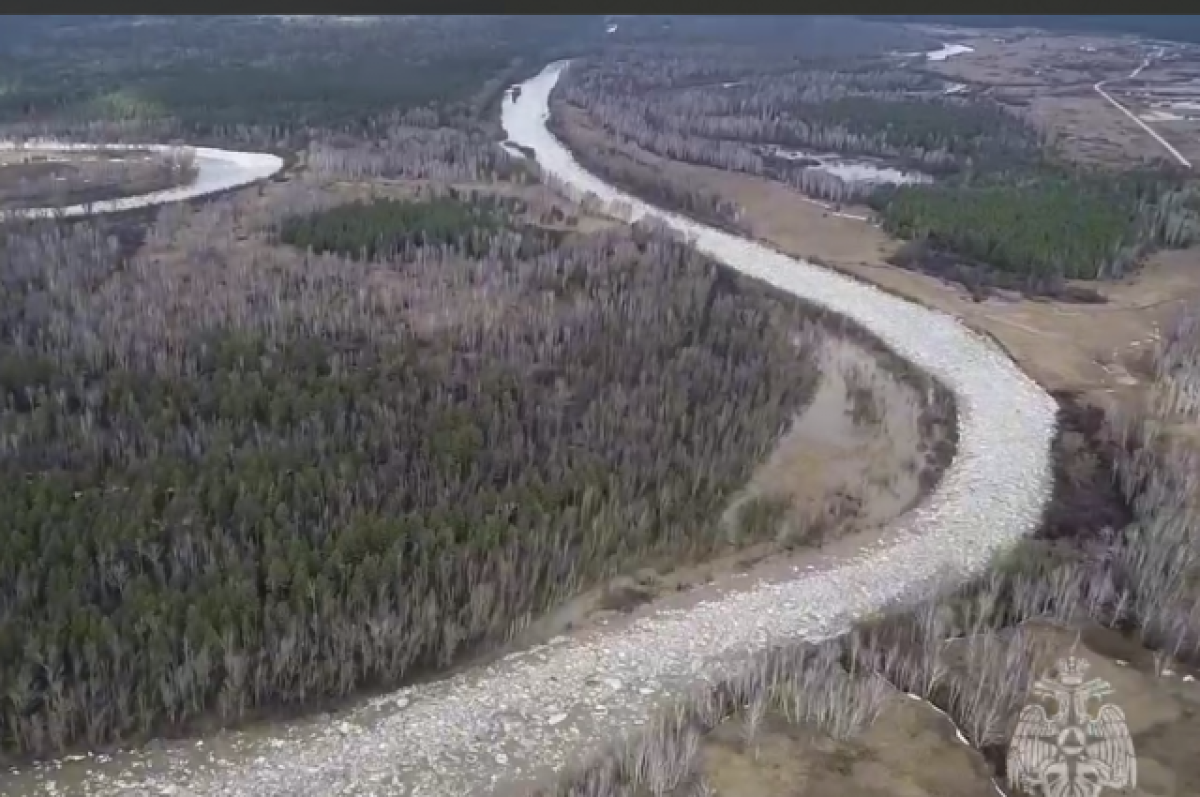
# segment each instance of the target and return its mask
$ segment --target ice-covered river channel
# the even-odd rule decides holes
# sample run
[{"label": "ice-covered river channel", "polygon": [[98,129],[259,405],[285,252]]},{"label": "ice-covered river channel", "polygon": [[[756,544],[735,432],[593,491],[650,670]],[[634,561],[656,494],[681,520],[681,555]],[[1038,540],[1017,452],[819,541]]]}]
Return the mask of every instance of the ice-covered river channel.
[{"label": "ice-covered river channel", "polygon": [[1051,489],[1050,445],[1055,431],[1056,403],[992,344],[950,318],[751,242],[654,208],[624,194],[584,171],[546,128],[549,95],[566,65],[554,63],[522,86],[519,101],[506,100],[502,121],[510,141],[533,149],[542,168],[575,190],[626,203],[638,216],[653,215],[694,238],[696,246],[739,271],[854,318],[911,361],[943,381],[957,396],[960,427],[959,453],[928,501],[896,522],[886,547],[866,550],[811,573],[662,609],[634,621],[581,633],[435,683],[422,684],[367,701],[341,714],[273,724],[107,756],[83,756],[9,772],[0,790],[4,795],[194,795],[198,797],[293,797],[523,794],[530,784],[582,754],[600,751],[615,734],[645,723],[657,705],[706,677],[725,672],[752,651],[776,642],[824,638],[846,629],[850,623],[930,584],[982,571],[995,554],[1037,529]]},{"label": "ice-covered river channel", "polygon": [[[190,183],[146,194],[54,208],[31,208],[3,212],[3,216],[30,218],[71,217],[117,212],[188,200],[248,185],[278,173],[284,166],[283,159],[273,154],[240,152],[206,147],[189,147],[197,170],[196,177]],[[32,154],[69,154],[73,151],[93,151],[102,150],[112,152],[148,150],[170,153],[180,148],[166,145],[110,145],[71,143],[52,140],[29,140],[24,142],[0,141],[0,152],[19,150]]]}]

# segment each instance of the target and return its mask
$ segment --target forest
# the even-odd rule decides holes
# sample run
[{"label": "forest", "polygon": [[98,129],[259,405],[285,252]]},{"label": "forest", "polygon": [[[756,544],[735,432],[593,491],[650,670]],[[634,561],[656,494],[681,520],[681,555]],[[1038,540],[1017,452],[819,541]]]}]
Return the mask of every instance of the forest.
[{"label": "forest", "polygon": [[477,645],[495,642],[560,600],[627,567],[699,557],[727,544],[716,522],[722,507],[811,394],[817,371],[793,337],[812,317],[799,305],[737,276],[653,230],[535,234],[521,204],[458,192],[341,205],[304,200],[272,202],[262,249],[238,250],[196,229],[229,229],[230,208],[217,204],[183,227],[178,214],[162,213],[140,257],[123,258],[101,222],[9,226],[2,241],[6,300],[0,305],[1,511],[8,521],[0,557],[0,680],[8,686],[0,712],[0,736],[8,753],[25,756],[131,738],[213,717],[229,722],[269,708],[303,705],[444,666]]},{"label": "forest", "polygon": [[[895,65],[879,58],[844,59],[838,63],[793,61],[785,72],[777,59],[754,51],[726,56],[706,47],[672,52],[646,48],[588,60],[568,71],[557,99],[584,110],[611,135],[665,157],[788,180],[799,179],[803,166],[792,169],[763,153],[768,146],[881,157],[929,172],[954,172],[970,166],[981,170],[1015,162],[1037,153],[1042,143],[1034,132],[1000,104],[977,103],[944,94],[946,82],[927,74],[894,69]],[[720,74],[711,74],[711,63],[721,63]],[[851,196],[855,188],[846,185],[841,192]]]},{"label": "forest", "polygon": [[[1190,246],[1200,235],[1200,199],[1195,182],[1153,163],[1125,175],[1071,164],[1057,155],[1053,140],[1013,110],[888,54],[863,52],[859,46],[837,58],[809,56],[799,44],[784,58],[775,50],[744,46],[733,36],[720,45],[709,41],[664,47],[630,45],[586,58],[570,68],[553,95],[554,128],[590,166],[619,183],[637,161],[655,157],[765,177],[783,183],[835,209],[847,204],[867,206],[884,229],[912,242],[894,262],[961,282],[980,292],[997,286],[1067,299],[1100,294],[1066,288],[1066,281],[1117,279],[1133,272],[1153,250]],[[858,175],[825,167],[826,160],[857,164]],[[901,170],[906,179],[873,176],[884,166]],[[686,202],[672,206],[689,213]]]},{"label": "forest", "polygon": [[[500,150],[496,103],[512,81],[561,53],[588,48],[604,28],[585,17],[393,18],[368,25],[289,23],[254,18],[40,23],[36,33],[0,53],[9,82],[0,100],[2,135],[261,146],[298,156],[297,179],[191,208],[73,222],[9,222],[0,230],[0,463],[4,545],[0,546],[0,746],[3,758],[37,757],[321,704],[373,686],[399,684],[499,642],[550,607],[631,567],[699,558],[730,543],[719,512],[813,392],[818,370],[804,334],[814,317],[806,308],[738,278],[664,234],[647,229],[574,232],[575,215],[508,196],[538,179],[536,170]],[[424,184],[415,195],[334,196],[312,186],[382,179]],[[503,190],[453,190],[454,181]]]},{"label": "forest", "polygon": [[[617,148],[601,144],[595,147],[587,146],[576,147],[572,153],[583,167],[603,175],[611,184],[669,210],[685,214],[719,228],[735,232],[744,230],[741,220],[741,210],[737,203],[662,170],[652,168],[627,157]],[[562,140],[571,140],[572,132],[564,122],[561,114],[549,119],[548,128]]]},{"label": "forest", "polygon": [[[449,247],[471,258],[484,257],[490,252],[498,233],[516,236],[515,255],[521,259],[551,252],[564,241],[565,231],[528,223],[521,218],[530,210],[526,203],[517,198],[449,188],[446,194],[418,201],[387,199],[350,202],[324,210],[288,217],[280,224],[277,236],[279,242],[320,254],[330,253],[353,259],[370,260],[411,259],[420,248]],[[569,226],[568,217],[551,218]]]},{"label": "forest", "polygon": [[876,54],[888,50],[921,50],[939,46],[937,40],[926,34],[889,24],[879,24],[842,16],[812,15],[639,15],[611,17],[620,26],[612,38],[619,43],[647,43],[659,46],[718,44],[748,45],[758,50],[788,55],[801,51],[807,59],[842,58],[847,55]]},{"label": "forest", "polygon": [[308,22],[255,17],[150,17],[133,24],[118,17],[106,24],[28,23],[36,29],[18,48],[0,49],[0,73],[5,74],[5,90],[0,93],[0,121],[30,133],[60,131],[84,124],[95,134],[106,132],[127,139],[139,133],[158,140],[255,134],[263,142],[305,136],[310,128],[373,134],[380,120],[399,116],[410,110],[436,108],[438,122],[450,124],[481,115],[522,71],[562,55],[585,52],[604,34],[599,17],[534,16],[522,17],[382,17],[365,24],[315,20]]},{"label": "forest", "polygon": [[1151,172],[1114,175],[1070,170],[1055,174],[1046,169],[1035,179],[1018,180],[1007,175],[947,186],[905,186],[877,191],[868,202],[879,211],[884,228],[900,237],[925,244],[933,251],[952,251],[966,263],[983,263],[1012,280],[1010,287],[1054,288],[1060,279],[1089,280],[1118,279],[1134,271],[1144,254],[1158,248],[1181,248],[1195,241],[1200,228],[1193,191],[1182,183]]}]

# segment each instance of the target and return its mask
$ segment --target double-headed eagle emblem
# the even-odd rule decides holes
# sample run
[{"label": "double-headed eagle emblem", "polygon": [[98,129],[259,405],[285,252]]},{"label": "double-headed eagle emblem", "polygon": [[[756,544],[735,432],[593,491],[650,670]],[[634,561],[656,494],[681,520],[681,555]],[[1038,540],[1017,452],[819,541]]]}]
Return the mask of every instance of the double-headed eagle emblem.
[{"label": "double-headed eagle emblem", "polygon": [[1034,695],[1053,699],[1057,705],[1053,715],[1048,716],[1042,705],[1032,704],[1022,708],[1010,748],[1007,763],[1009,784],[1037,797],[1098,797],[1105,788],[1130,789],[1136,787],[1136,761],[1134,749],[1123,711],[1117,706],[1102,703],[1093,716],[1088,703],[1114,693],[1111,684],[1096,678],[1083,682],[1090,665],[1086,660],[1071,656],[1057,663],[1057,677],[1038,679],[1033,688]]}]

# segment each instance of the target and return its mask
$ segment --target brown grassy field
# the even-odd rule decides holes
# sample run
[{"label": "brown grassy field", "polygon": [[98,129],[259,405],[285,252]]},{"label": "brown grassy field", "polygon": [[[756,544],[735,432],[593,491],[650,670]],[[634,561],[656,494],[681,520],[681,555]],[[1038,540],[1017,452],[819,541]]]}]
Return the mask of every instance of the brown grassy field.
[{"label": "brown grassy field", "polygon": [[1106,87],[1110,94],[1164,138],[1194,165],[1200,162],[1200,52],[1193,48],[1164,48],[1164,53],[1150,62],[1136,77],[1114,81]]},{"label": "brown grassy field", "polygon": [[[1132,38],[1052,34],[1035,31],[1014,30],[1001,32],[957,31],[962,43],[975,51],[930,64],[930,68],[950,79],[965,83],[970,91],[990,95],[1012,107],[1022,109],[1040,128],[1050,131],[1067,154],[1083,162],[1118,165],[1165,158],[1173,160],[1161,144],[1096,92],[1094,84],[1105,80],[1108,92],[1189,157],[1200,156],[1200,148],[1195,144],[1200,126],[1185,119],[1162,121],[1143,95],[1178,92],[1191,78],[1190,70],[1193,57],[1185,46],[1160,50]],[[1128,77],[1149,56],[1152,63],[1133,80]]]}]

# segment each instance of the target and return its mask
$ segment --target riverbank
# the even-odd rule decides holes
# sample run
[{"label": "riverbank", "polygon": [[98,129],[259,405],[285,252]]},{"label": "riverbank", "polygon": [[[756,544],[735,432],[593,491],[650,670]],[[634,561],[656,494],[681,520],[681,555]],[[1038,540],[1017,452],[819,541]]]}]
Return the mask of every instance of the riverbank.
[{"label": "riverbank", "polygon": [[[930,498],[888,531],[878,548],[824,550],[811,570],[695,603],[681,595],[676,603],[540,647],[449,679],[383,696],[331,723],[313,719],[261,734],[221,734],[202,743],[163,746],[93,766],[86,783],[75,782],[76,794],[111,795],[187,788],[191,793],[318,795],[366,791],[392,795],[415,789],[446,794],[499,792],[541,782],[545,774],[602,749],[621,730],[647,723],[657,707],[701,680],[732,671],[749,651],[787,639],[824,637],[900,598],[947,570],[977,573],[997,549],[1026,534],[1037,523],[1049,484],[1049,441],[1054,429],[1054,405],[1004,355],[946,318],[736,238],[665,216],[700,246],[745,273],[854,317],[899,353],[941,379],[958,394],[961,420],[958,457]],[[536,149],[542,169],[578,189],[625,201],[640,214],[649,210],[572,168],[569,156],[545,131],[546,99],[559,73],[552,68],[525,85],[519,102],[505,105],[505,127],[512,141]],[[1009,395],[997,395],[995,385],[1012,383]]]}]

